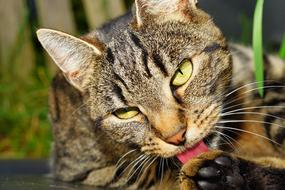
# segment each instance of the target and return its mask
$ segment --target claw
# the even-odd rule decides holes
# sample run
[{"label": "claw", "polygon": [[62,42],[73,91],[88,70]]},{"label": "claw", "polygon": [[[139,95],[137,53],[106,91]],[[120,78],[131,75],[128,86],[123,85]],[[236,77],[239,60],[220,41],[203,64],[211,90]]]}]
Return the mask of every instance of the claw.
[{"label": "claw", "polygon": [[199,181],[197,182],[199,187],[201,188],[199,189],[206,190],[219,190],[219,186],[217,184],[206,181]]},{"label": "claw", "polygon": [[215,162],[220,165],[227,167],[230,167],[232,165],[232,161],[227,157],[219,157],[215,159]]}]

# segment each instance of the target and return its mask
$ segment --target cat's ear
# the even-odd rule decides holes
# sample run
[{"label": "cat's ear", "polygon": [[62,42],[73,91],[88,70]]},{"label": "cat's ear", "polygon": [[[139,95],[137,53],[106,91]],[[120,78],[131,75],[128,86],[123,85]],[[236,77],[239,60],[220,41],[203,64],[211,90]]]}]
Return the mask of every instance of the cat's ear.
[{"label": "cat's ear", "polygon": [[63,72],[69,82],[75,87],[81,91],[83,91],[88,79],[88,74],[92,71],[92,66],[96,58],[102,54],[102,50],[93,43],[89,43],[81,39],[77,38],[65,33],[53,30],[47,29],[38,29],[37,34],[38,38],[42,45],[57,65]]},{"label": "cat's ear", "polygon": [[142,26],[145,21],[154,16],[158,16],[173,15],[175,14],[178,15],[184,12],[188,12],[184,10],[190,10],[197,9],[196,4],[197,6],[198,0],[135,0],[136,10],[136,17],[138,26]]}]

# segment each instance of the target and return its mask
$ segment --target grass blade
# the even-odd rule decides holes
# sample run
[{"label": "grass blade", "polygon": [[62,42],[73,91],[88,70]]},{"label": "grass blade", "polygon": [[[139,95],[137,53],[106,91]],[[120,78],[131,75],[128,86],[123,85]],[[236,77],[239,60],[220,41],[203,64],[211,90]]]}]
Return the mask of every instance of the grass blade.
[{"label": "grass blade", "polygon": [[263,38],[262,40],[263,35],[262,30],[263,10],[264,0],[257,0],[256,6],[254,14],[253,34],[253,47],[254,53],[255,71],[256,81],[258,82],[259,92],[259,93],[263,98],[264,93],[264,89],[262,88],[264,84],[263,85],[264,77],[264,72],[263,53]]}]

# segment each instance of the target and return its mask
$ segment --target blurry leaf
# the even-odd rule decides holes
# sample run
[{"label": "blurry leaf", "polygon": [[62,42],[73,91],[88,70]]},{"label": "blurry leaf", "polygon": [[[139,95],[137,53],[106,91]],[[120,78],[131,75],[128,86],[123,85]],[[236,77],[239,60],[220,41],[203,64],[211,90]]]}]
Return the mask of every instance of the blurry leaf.
[{"label": "blurry leaf", "polygon": [[281,45],[281,47],[279,53],[280,57],[284,59],[285,59],[285,36],[284,34],[283,39]]},{"label": "blurry leaf", "polygon": [[262,40],[263,35],[262,30],[263,10],[264,0],[257,0],[256,6],[254,14],[253,36],[253,45],[254,55],[255,69],[255,73],[258,89],[259,87],[259,93],[263,98],[264,92],[264,87],[263,89],[264,81],[264,72],[263,53],[263,38]]}]

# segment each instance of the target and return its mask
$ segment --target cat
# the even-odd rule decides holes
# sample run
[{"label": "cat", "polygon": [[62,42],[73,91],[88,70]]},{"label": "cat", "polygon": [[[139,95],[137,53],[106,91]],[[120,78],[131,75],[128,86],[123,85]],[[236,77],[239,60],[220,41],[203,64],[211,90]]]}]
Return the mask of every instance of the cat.
[{"label": "cat", "polygon": [[285,91],[282,85],[285,81],[285,62],[273,55],[264,55],[265,65],[265,94],[263,99],[258,94],[258,83],[254,81],[253,53],[251,49],[240,45],[228,43],[209,15],[197,7],[197,0],[136,0],[133,10],[101,27],[95,31],[78,38],[62,32],[49,29],[41,29],[37,31],[38,39],[60,69],[52,83],[49,99],[50,116],[52,123],[54,140],[52,162],[52,172],[55,178],[66,181],[86,184],[105,189],[169,189],[174,190],[205,189],[284,189],[285,181],[284,139]]}]

